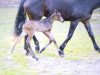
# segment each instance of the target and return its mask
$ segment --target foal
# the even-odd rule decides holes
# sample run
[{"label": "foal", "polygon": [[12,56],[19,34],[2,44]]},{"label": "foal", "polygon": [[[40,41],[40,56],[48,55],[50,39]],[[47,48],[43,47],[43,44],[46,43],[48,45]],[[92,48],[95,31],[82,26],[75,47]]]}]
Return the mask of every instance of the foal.
[{"label": "foal", "polygon": [[55,21],[53,20],[57,20],[63,22],[64,21],[60,13],[56,11],[54,11],[52,15],[51,13],[51,16],[43,20],[38,21],[30,20],[26,22],[23,26],[23,30],[20,36],[16,38],[16,40],[11,52],[11,55],[13,53],[15,46],[21,39],[23,37],[27,35],[28,35],[28,37],[26,41],[28,44],[30,52],[32,55],[32,57],[36,59],[37,61],[38,59],[35,55],[32,49],[30,42],[35,32],[35,31],[42,32],[48,37],[49,41],[49,43],[45,46],[44,46],[40,52],[40,53],[45,50],[48,46],[50,44],[53,42],[56,46],[58,48],[56,41],[53,36],[51,32],[53,22]]}]

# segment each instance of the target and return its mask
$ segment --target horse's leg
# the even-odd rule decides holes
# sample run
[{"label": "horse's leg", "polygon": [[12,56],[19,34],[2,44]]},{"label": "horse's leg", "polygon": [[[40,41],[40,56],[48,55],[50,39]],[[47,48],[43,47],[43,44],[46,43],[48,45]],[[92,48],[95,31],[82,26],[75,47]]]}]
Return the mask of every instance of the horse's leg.
[{"label": "horse's leg", "polygon": [[58,50],[58,46],[56,41],[51,31],[49,33],[49,39],[52,40],[52,41]]},{"label": "horse's leg", "polygon": [[16,38],[15,42],[11,50],[11,56],[13,52],[17,43],[18,43],[18,38]]},{"label": "horse's leg", "polygon": [[26,41],[29,48],[29,52],[31,53],[32,57],[36,59],[37,61],[38,59],[35,55],[33,51],[30,43],[31,42],[31,38],[28,34],[27,40]]},{"label": "horse's leg", "polygon": [[49,40],[49,43],[40,50],[40,53],[42,53],[52,42],[53,41]]},{"label": "horse's leg", "polygon": [[15,42],[11,51],[11,56],[17,43],[20,42],[20,41],[23,37],[27,35],[26,31],[24,30],[23,30],[20,36],[16,38]]},{"label": "horse's leg", "polygon": [[44,46],[40,52],[41,53],[43,51],[53,42],[57,48],[58,50],[58,47],[56,41],[53,36],[51,32],[52,31],[47,31],[49,32],[44,32],[44,34],[48,37],[49,41],[49,43],[45,46]]},{"label": "horse's leg", "polygon": [[70,27],[67,38],[65,40],[60,47],[58,51],[59,55],[62,56],[64,55],[64,52],[63,51],[68,42],[72,37],[75,30],[79,22],[80,21],[76,20],[74,21],[70,21]]},{"label": "horse's leg", "polygon": [[33,38],[35,46],[35,49],[37,53],[39,52],[40,48],[39,43],[35,35],[34,34]]},{"label": "horse's leg", "polygon": [[26,51],[26,55],[30,54],[29,48],[27,42],[26,41],[28,37],[28,35],[25,36],[24,44],[24,48]]},{"label": "horse's leg", "polygon": [[83,23],[91,39],[93,43],[94,47],[96,51],[100,52],[100,49],[95,40],[94,35],[91,28],[89,20],[85,21]]},{"label": "horse's leg", "polygon": [[54,43],[57,49],[58,49],[58,47],[57,43],[55,39],[53,39],[53,43]]},{"label": "horse's leg", "polygon": [[[38,15],[36,15],[34,14],[34,10],[32,10],[32,8],[30,7],[29,3],[27,3],[28,1],[28,0],[24,6],[27,14],[27,13],[29,20],[40,20],[42,18],[43,14],[41,13],[41,14],[39,14],[40,12],[38,12]],[[38,53],[40,49],[39,43],[35,35],[33,36],[33,40],[35,45],[35,50],[36,50],[36,52]],[[28,47],[26,42],[27,36],[25,37],[25,44],[24,44],[24,49],[26,49],[26,51],[28,52],[27,54],[29,54],[29,50],[28,50]],[[42,11],[41,11],[42,12]]]},{"label": "horse's leg", "polygon": [[51,36],[50,38],[50,32],[52,31],[46,31],[48,32],[44,32],[44,36],[45,34],[49,39],[49,43],[40,50],[40,53],[42,53],[52,42],[51,38],[50,40]]},{"label": "horse's leg", "polygon": [[[40,48],[39,43],[36,37],[35,36],[34,34],[33,38],[35,45],[35,49],[37,53],[39,52]],[[28,55],[30,53],[28,48],[28,44],[27,44],[26,40],[28,36],[25,36],[24,47],[24,48],[26,51],[26,55]]]}]

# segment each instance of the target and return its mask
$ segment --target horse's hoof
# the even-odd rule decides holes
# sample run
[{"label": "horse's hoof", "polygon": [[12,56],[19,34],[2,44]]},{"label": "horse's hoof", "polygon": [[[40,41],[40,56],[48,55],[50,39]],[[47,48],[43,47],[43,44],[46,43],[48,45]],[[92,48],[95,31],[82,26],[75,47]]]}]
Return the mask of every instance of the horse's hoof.
[{"label": "horse's hoof", "polygon": [[58,52],[61,57],[64,57],[64,51],[63,53],[60,49]]},{"label": "horse's hoof", "polygon": [[35,46],[35,50],[38,54],[40,50],[40,47],[37,45]]},{"label": "horse's hoof", "polygon": [[40,60],[35,56],[33,58],[37,60],[38,61]]},{"label": "horse's hoof", "polygon": [[100,48],[99,47],[97,48],[94,49],[100,53]]}]

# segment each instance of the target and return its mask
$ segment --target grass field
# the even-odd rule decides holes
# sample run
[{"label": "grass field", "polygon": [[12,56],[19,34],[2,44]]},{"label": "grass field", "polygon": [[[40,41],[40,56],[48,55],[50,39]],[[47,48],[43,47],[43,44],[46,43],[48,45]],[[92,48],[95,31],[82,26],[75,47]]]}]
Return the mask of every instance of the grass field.
[{"label": "grass field", "polygon": [[[23,39],[17,46],[14,52],[13,56],[13,60],[15,65],[9,63],[6,58],[9,53],[11,50],[13,43],[11,35],[15,19],[17,11],[17,8],[0,8],[0,75],[38,75],[38,71],[34,69],[31,69],[28,65],[28,60],[26,55],[25,57],[25,52],[23,48]],[[88,35],[82,23],[79,23],[79,24],[75,32],[73,37],[69,42],[66,47],[64,51],[65,51],[66,57],[65,56],[66,61],[69,60],[89,60],[95,57],[98,58],[100,56],[99,53],[94,50],[91,40]],[[52,32],[54,32],[54,35],[59,46],[60,46],[62,42],[63,42],[67,35],[69,28],[69,22],[64,22],[63,24],[59,22],[54,22],[53,27],[54,25]],[[100,48],[100,12],[94,12],[93,16],[91,20],[91,26],[93,30],[95,37],[96,40]],[[57,53],[56,47],[52,44],[41,54],[37,54],[38,57],[44,56],[54,58],[60,58]],[[48,41],[48,40],[42,33],[36,32],[36,36],[40,43],[41,49]],[[33,41],[32,41],[33,49],[34,47]],[[9,66],[9,64],[11,65],[13,66]],[[5,64],[8,63],[8,65]],[[20,67],[18,66],[21,65]]]}]

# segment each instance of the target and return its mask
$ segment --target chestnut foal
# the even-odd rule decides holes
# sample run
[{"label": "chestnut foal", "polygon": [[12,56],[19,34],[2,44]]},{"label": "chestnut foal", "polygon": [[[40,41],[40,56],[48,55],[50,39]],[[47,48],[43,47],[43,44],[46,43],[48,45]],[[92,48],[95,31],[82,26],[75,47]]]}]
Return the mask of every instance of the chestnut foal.
[{"label": "chestnut foal", "polygon": [[35,31],[41,32],[47,36],[49,40],[49,43],[45,46],[44,46],[40,52],[40,53],[45,50],[48,46],[49,45],[53,42],[56,46],[58,48],[56,41],[53,36],[51,32],[53,22],[55,21],[53,20],[57,20],[63,22],[64,21],[61,15],[58,11],[54,11],[51,15],[51,16],[43,20],[38,21],[32,20],[27,21],[23,26],[23,30],[20,36],[16,38],[16,40],[12,49],[11,54],[12,54],[17,43],[20,42],[20,41],[22,38],[23,37],[27,35],[28,35],[28,37],[26,41],[28,44],[30,52],[33,58],[35,58],[37,61],[38,59],[35,55],[32,49],[30,42],[32,38],[34,35]]}]

